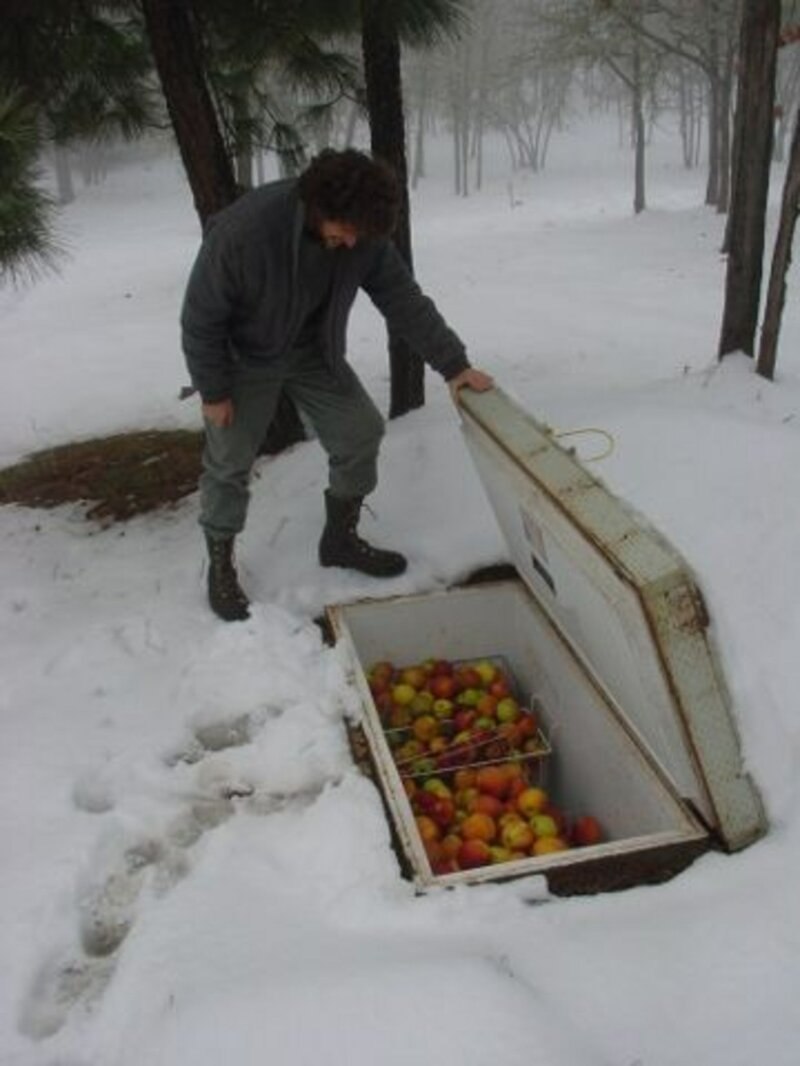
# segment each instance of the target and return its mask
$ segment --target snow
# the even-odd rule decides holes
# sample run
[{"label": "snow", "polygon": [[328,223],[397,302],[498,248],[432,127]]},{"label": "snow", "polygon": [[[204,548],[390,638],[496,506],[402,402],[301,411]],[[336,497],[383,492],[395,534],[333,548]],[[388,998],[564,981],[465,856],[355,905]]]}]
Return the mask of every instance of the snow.
[{"label": "snow", "polygon": [[[543,174],[513,178],[498,150],[483,191],[461,200],[450,193],[449,145],[439,144],[413,203],[417,273],[482,367],[531,412],[560,431],[597,427],[612,436],[613,451],[593,468],[687,556],[708,600],[747,764],[768,808],[770,832],[736,856],[710,852],[669,883],[598,896],[551,900],[540,878],[417,896],[400,875],[378,794],[351,762],[343,722],[359,708],[340,650],[325,646],[314,620],[326,603],[441,588],[506,553],[465,446],[446,389],[430,374],[426,407],[388,426],[378,487],[362,526],[368,537],[408,552],[409,572],[384,584],[315,565],[326,466],[314,441],[259,464],[250,519],[239,549],[244,582],[256,604],[250,622],[226,627],[205,606],[196,496],[173,511],[98,530],[73,506],[48,512],[0,508],[0,760],[0,955],[0,1062],[5,1066],[154,1066],[282,1063],[615,1066],[796,1066],[800,1052],[800,942],[796,884],[800,871],[800,721],[796,713],[800,635],[800,319],[797,270],[791,278],[775,384],[758,378],[742,354],[715,362],[725,265],[719,253],[724,220],[702,204],[704,175],[683,170],[675,137],[659,128],[649,153],[649,211],[632,216],[632,161],[609,128],[595,121],[559,136]],[[3,331],[0,464],[47,445],[134,428],[199,425],[196,402],[176,399],[184,378],[175,315],[199,233],[176,157],[162,149],[145,156],[119,152],[104,183],[83,192],[61,218],[70,257],[60,275],[0,296]],[[351,325],[351,361],[384,410],[389,389],[381,321],[366,302],[358,302]],[[586,460],[606,447],[603,437],[572,438]]]}]

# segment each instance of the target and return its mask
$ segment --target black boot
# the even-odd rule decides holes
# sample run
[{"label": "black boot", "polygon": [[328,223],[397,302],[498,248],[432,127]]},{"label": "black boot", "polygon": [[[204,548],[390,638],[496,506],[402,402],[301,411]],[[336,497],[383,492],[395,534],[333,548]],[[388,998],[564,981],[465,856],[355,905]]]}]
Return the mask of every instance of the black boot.
[{"label": "black boot", "polygon": [[398,575],[405,571],[407,564],[405,557],[397,552],[374,548],[358,536],[356,531],[363,498],[339,498],[326,491],[325,497],[327,520],[319,545],[319,563],[325,567],[336,566],[355,570],[376,577],[390,577]]},{"label": "black boot", "polygon": [[206,535],[209,560],[208,575],[208,597],[210,606],[216,615],[225,621],[245,620],[249,617],[249,602],[239,584],[233,558],[234,537],[214,538]]}]

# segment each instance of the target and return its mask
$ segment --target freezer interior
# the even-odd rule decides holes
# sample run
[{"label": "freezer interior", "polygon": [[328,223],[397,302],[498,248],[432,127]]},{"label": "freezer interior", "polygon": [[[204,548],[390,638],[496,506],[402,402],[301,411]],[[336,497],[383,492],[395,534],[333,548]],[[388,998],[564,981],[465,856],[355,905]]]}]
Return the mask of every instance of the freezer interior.
[{"label": "freezer interior", "polygon": [[[648,839],[677,840],[704,835],[704,830],[682,802],[653,757],[643,749],[599,681],[586,667],[522,582],[510,580],[416,596],[359,602],[335,608],[333,621],[339,637],[349,642],[360,669],[365,673],[373,663],[387,659],[399,667],[438,657],[461,661],[499,655],[508,665],[524,702],[535,702],[552,750],[539,769],[544,776],[542,783],[567,814],[591,813],[604,827],[605,843],[586,850],[599,851]],[[381,728],[362,673],[368,731],[378,736],[377,755],[390,799],[401,819],[409,815],[387,747],[380,742]],[[575,861],[572,852],[550,858],[551,862]]]}]

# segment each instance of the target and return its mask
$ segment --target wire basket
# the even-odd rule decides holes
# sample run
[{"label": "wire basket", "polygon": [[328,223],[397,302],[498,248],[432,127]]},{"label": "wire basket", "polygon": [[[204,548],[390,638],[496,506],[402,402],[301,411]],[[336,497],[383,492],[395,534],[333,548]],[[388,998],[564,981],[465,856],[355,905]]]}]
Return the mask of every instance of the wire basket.
[{"label": "wire basket", "polygon": [[[422,781],[433,776],[449,775],[460,769],[474,769],[514,761],[524,765],[528,778],[541,777],[543,763],[552,752],[550,741],[542,728],[543,708],[538,698],[532,695],[526,699],[522,696],[505,656],[492,654],[481,657],[480,663],[492,663],[508,683],[510,694],[520,713],[513,721],[485,723],[465,736],[456,717],[441,717],[436,720],[432,747],[408,745],[419,735],[415,729],[413,715],[407,724],[393,727],[384,725],[384,734],[401,778]],[[477,660],[457,660],[452,663],[455,671],[468,667]],[[456,708],[469,715],[469,706]],[[424,711],[416,717],[434,717]]]}]

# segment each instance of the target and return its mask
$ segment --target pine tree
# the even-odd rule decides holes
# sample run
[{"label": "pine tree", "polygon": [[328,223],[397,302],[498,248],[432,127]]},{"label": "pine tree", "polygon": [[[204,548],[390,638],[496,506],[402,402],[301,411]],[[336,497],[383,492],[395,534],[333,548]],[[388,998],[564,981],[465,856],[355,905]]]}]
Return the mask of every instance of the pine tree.
[{"label": "pine tree", "polygon": [[54,201],[38,186],[37,159],[41,147],[35,106],[23,101],[20,92],[0,91],[0,281],[19,281],[53,267],[60,253],[53,229]]}]

